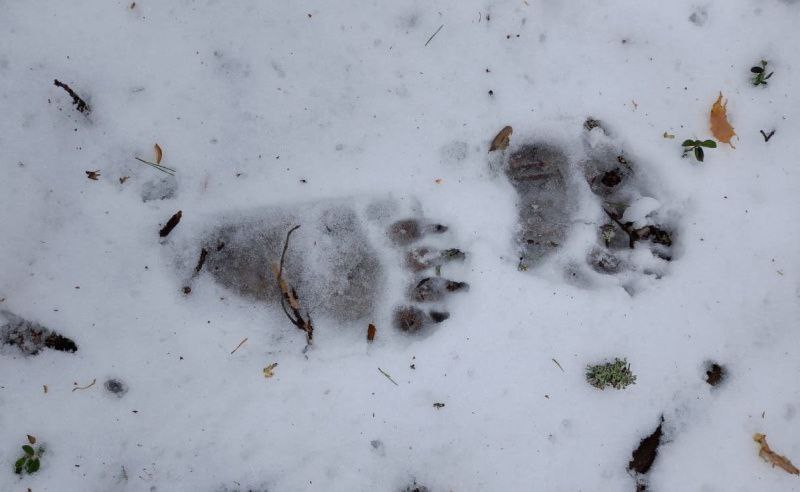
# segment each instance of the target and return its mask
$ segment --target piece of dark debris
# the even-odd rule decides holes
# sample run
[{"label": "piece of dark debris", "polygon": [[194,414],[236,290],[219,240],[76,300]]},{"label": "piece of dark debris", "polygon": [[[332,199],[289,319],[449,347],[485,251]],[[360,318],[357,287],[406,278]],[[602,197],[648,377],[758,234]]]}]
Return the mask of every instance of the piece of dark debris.
[{"label": "piece of dark debris", "polygon": [[118,379],[112,378],[105,381],[104,388],[109,392],[120,398],[128,391],[128,386],[122,381]]},{"label": "piece of dark debris", "polygon": [[166,224],[159,232],[159,237],[165,237],[177,226],[180,221],[182,217],[182,211],[179,210],[168,220]]},{"label": "piece of dark debris", "polygon": [[54,85],[63,89],[72,97],[73,101],[73,105],[75,105],[78,112],[88,115],[91,111],[91,109],[87,103],[79,96],[67,84],[63,83],[56,79],[54,81]]},{"label": "piece of dark debris", "polygon": [[768,142],[772,137],[775,133],[777,131],[773,130],[771,131],[767,134],[764,130],[760,130],[760,134],[761,133],[763,137],[765,142]]},{"label": "piece of dark debris", "polygon": [[445,407],[445,403],[438,402],[434,402],[436,403],[433,403],[433,407],[438,410]]},{"label": "piece of dark debris", "polygon": [[6,324],[0,326],[0,345],[7,345],[16,346],[24,355],[37,355],[42,349],[47,348],[64,352],[76,352],[78,348],[74,341],[37,323],[22,318],[8,311],[0,310],[0,312],[7,320]]},{"label": "piece of dark debris", "polygon": [[208,254],[208,250],[205,248],[201,248],[201,250],[198,261],[195,268],[195,274],[199,274],[199,273],[204,265],[205,262]]},{"label": "piece of dark debris", "polygon": [[720,365],[715,362],[712,362],[707,365],[706,376],[706,382],[713,387],[718,385],[724,380],[726,375],[726,371],[724,367]]},{"label": "piece of dark debris", "polygon": [[662,415],[659,424],[653,433],[641,440],[638,446],[632,453],[632,458],[628,465],[628,469],[637,473],[642,474],[648,473],[654,462],[657,456],[658,448],[661,443],[661,438],[663,434],[662,427],[664,420]]},{"label": "piece of dark debris", "polygon": [[429,488],[425,486],[420,484],[415,480],[411,483],[411,484],[402,489],[401,488],[401,492],[429,492]]},{"label": "piece of dark debris", "polygon": [[88,171],[85,171],[86,174],[88,179],[97,181],[100,176],[100,170],[90,171],[86,170]]}]

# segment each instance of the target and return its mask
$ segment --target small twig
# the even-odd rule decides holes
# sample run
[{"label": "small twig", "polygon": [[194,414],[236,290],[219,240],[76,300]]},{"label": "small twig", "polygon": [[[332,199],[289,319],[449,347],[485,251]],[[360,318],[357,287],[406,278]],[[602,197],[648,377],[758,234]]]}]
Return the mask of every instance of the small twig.
[{"label": "small twig", "polygon": [[554,358],[550,359],[558,366],[558,368],[562,370],[562,372],[565,372],[563,368],[558,361]]},{"label": "small twig", "polygon": [[92,379],[94,380],[89,384],[86,386],[82,387],[77,385],[77,383],[75,383],[75,387],[72,390],[73,392],[77,390],[84,390],[89,388],[95,385],[96,383],[96,379]]},{"label": "small twig", "polygon": [[764,130],[760,130],[760,132],[764,138],[765,142],[768,142],[773,135],[775,134],[775,130],[773,130],[768,134],[766,134]]},{"label": "small twig", "polygon": [[91,109],[86,102],[71,89],[67,84],[63,83],[56,79],[54,81],[54,85],[63,89],[71,96],[73,100],[73,104],[76,105],[76,110],[82,113],[90,114]]},{"label": "small twig", "polygon": [[397,382],[393,380],[391,376],[379,367],[378,366],[378,370],[390,381],[394,384],[394,385],[399,386]]},{"label": "small twig", "polygon": [[430,37],[426,42],[424,46],[427,46],[430,42],[441,30],[444,26],[444,24],[442,24]]},{"label": "small twig", "polygon": [[248,341],[248,339],[247,337],[243,339],[230,354],[233,355],[244,343]]},{"label": "small twig", "polygon": [[617,215],[604,208],[604,210],[609,217],[629,236],[629,248],[633,249],[636,241],[638,238],[635,233],[629,226],[621,222]]}]

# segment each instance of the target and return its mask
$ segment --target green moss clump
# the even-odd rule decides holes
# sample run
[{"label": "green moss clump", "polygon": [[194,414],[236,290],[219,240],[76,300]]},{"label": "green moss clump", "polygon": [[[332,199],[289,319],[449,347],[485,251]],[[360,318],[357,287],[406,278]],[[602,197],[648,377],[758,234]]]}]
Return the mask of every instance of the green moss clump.
[{"label": "green moss clump", "polygon": [[613,362],[587,366],[585,375],[588,383],[597,388],[602,390],[609,386],[619,389],[623,389],[636,381],[636,376],[631,372],[629,364],[625,358],[622,359],[616,358]]}]

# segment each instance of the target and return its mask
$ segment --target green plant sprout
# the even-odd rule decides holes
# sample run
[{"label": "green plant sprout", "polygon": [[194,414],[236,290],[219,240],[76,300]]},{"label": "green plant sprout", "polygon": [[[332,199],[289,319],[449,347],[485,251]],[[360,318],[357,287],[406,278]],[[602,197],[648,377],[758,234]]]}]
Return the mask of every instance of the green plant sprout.
[{"label": "green plant sprout", "polygon": [[765,60],[760,60],[760,66],[755,66],[751,67],[750,71],[754,74],[751,80],[752,84],[757,87],[761,85],[767,85],[767,80],[772,76],[774,72],[769,72],[767,75],[766,68],[769,63]]},{"label": "green plant sprout", "polygon": [[635,383],[637,377],[631,372],[630,366],[626,359],[615,358],[614,362],[587,366],[585,376],[588,383],[597,388],[602,390],[609,386],[618,389],[623,389],[629,385]]},{"label": "green plant sprout", "polygon": [[36,472],[40,469],[40,464],[41,457],[44,453],[44,447],[40,445],[35,448],[33,447],[36,443],[36,437],[27,434],[27,437],[29,444],[23,445],[22,449],[24,453],[14,464],[14,472],[20,475],[24,472],[28,474],[32,474]]},{"label": "green plant sprout", "polygon": [[698,162],[704,162],[704,153],[703,148],[716,148],[718,144],[713,140],[703,140],[705,141],[687,139],[683,141],[682,145],[684,149],[682,157],[686,157],[689,152],[693,153]]}]

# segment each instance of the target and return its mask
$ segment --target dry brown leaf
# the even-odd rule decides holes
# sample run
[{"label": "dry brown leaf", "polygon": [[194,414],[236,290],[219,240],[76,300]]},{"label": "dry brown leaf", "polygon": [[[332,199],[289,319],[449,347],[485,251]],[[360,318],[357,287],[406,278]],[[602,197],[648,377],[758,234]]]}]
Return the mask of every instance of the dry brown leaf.
[{"label": "dry brown leaf", "polygon": [[728,121],[726,108],[727,102],[726,100],[723,104],[721,91],[717,100],[712,106],[710,113],[710,126],[713,136],[720,142],[729,144],[731,147],[735,147],[731,143],[731,138],[736,135],[733,128]]},{"label": "dry brown leaf", "polygon": [[669,134],[669,133],[665,131],[663,134],[663,138],[668,139],[674,139],[675,137],[675,135],[673,134]]},{"label": "dry brown leaf", "polygon": [[509,146],[510,140],[513,130],[511,126],[505,126],[496,136],[493,140],[489,149],[489,153],[496,150],[505,150]]},{"label": "dry brown leaf", "polygon": [[27,435],[28,442],[32,445],[36,444],[37,441],[35,437],[31,435]]},{"label": "dry brown leaf", "polygon": [[160,164],[163,156],[163,152],[161,148],[157,142],[155,145],[154,143],[155,157],[155,162],[156,164]]},{"label": "dry brown leaf", "polygon": [[376,326],[373,324],[369,324],[368,327],[367,335],[367,339],[370,343],[374,340],[376,333]]},{"label": "dry brown leaf", "polygon": [[759,456],[769,463],[773,466],[778,466],[779,467],[788,473],[798,475],[800,474],[800,470],[793,465],[790,460],[772,451],[767,443],[765,434],[755,433],[752,439],[760,445]]},{"label": "dry brown leaf", "polygon": [[278,363],[273,363],[263,368],[263,373],[265,378],[270,378],[274,376],[273,370],[278,366]]},{"label": "dry brown leaf", "polygon": [[86,174],[88,179],[94,180],[98,180],[98,179],[100,175],[100,170],[96,170],[94,171],[85,171]]}]

